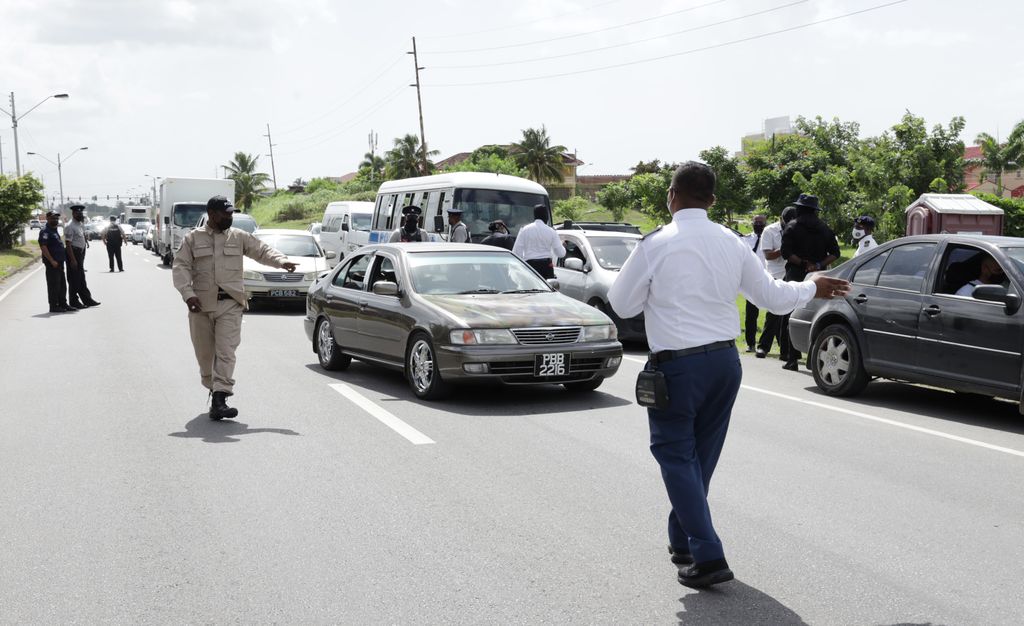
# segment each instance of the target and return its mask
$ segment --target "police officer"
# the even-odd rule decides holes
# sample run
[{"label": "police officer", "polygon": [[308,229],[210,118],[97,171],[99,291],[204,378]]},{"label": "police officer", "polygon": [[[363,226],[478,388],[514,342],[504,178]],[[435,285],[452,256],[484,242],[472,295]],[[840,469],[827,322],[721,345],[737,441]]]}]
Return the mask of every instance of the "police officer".
[{"label": "police officer", "polygon": [[484,245],[491,245],[504,248],[510,251],[514,248],[515,238],[510,234],[506,225],[502,220],[495,220],[489,223],[488,228],[491,234],[484,238],[480,243]]},{"label": "police officer", "polygon": [[471,236],[468,227],[462,220],[462,209],[454,206],[447,209],[449,224],[448,237],[448,241],[452,243],[467,243],[471,242]]},{"label": "police officer", "polygon": [[389,243],[400,242],[422,242],[429,241],[429,236],[423,230],[419,228],[419,221],[422,214],[422,209],[415,205],[410,205],[402,208],[402,214],[403,217],[401,226],[392,233],[389,239]]},{"label": "police officer", "polygon": [[75,312],[74,308],[68,306],[66,295],[66,288],[64,266],[66,258],[66,251],[57,228],[60,215],[58,211],[51,210],[46,212],[46,225],[40,230],[39,239],[47,286],[49,313]]},{"label": "police officer", "polygon": [[108,256],[109,272],[114,273],[114,263],[116,259],[119,272],[124,272],[121,247],[128,245],[123,233],[114,216],[110,216],[110,223],[106,229],[102,232],[102,240],[105,245]]},{"label": "police officer", "polygon": [[739,292],[758,306],[781,314],[818,297],[829,298],[849,291],[846,281],[816,275],[811,281],[786,283],[772,278],[758,257],[733,232],[708,220],[707,209],[714,203],[715,173],[703,163],[689,162],[675,170],[667,197],[672,221],[644,238],[625,263],[607,296],[617,315],[625,319],[644,312],[650,350],[649,366],[664,376],[667,389],[666,408],[649,408],[650,448],[661,468],[672,509],[668,521],[669,546],[673,563],[690,566],[678,573],[678,582],[689,587],[705,587],[734,579],[712,523],[707,500],[708,488],[724,442],[733,405],[741,382],[740,360],[734,341],[740,329],[735,297]]},{"label": "police officer", "polygon": [[857,244],[857,248],[852,258],[854,258],[878,245],[873,236],[873,231],[875,227],[875,221],[871,216],[865,215],[855,218],[852,233],[852,237]]},{"label": "police officer", "polygon": [[101,305],[98,301],[94,300],[87,285],[84,266],[84,261],[88,244],[84,228],[84,206],[80,205],[71,205],[72,220],[65,225],[64,232],[66,243],[66,253],[68,292],[68,297],[71,307],[78,309]]},{"label": "police officer", "polygon": [[242,314],[247,305],[243,281],[243,254],[262,264],[294,271],[297,267],[283,255],[244,230],[231,228],[234,207],[225,196],[215,196],[207,202],[207,221],[205,227],[188,232],[174,258],[172,272],[173,282],[188,307],[190,332],[203,386],[210,390],[212,399],[209,417],[214,420],[237,417],[237,408],[227,407],[226,398],[233,395],[235,352],[240,342]]}]

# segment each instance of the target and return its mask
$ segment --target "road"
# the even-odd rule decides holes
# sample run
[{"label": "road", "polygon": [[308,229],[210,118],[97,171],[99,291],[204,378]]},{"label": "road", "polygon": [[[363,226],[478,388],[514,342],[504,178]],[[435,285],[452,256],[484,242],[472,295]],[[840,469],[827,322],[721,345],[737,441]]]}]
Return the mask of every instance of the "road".
[{"label": "road", "polygon": [[783,372],[778,361],[743,357],[744,381],[710,500],[736,581],[702,593],[679,586],[665,548],[666,501],[657,466],[648,452],[646,414],[632,402],[632,385],[643,358],[632,348],[619,373],[593,394],[571,396],[558,388],[462,388],[449,402],[416,401],[400,375],[355,362],[345,373],[321,371],[302,330],[301,311],[277,309],[246,315],[238,358],[235,421],[210,422],[188,338],[186,311],[157,257],[134,245],[125,250],[125,273],[108,274],[102,247],[94,244],[87,259],[89,284],[101,307],[64,315],[47,314],[43,272],[20,275],[0,289],[0,387],[0,623],[40,623],[879,624],[1018,624],[1024,611],[1024,488],[1024,421],[1009,403],[971,400],[936,390],[879,382],[852,401],[817,394],[809,374]]}]

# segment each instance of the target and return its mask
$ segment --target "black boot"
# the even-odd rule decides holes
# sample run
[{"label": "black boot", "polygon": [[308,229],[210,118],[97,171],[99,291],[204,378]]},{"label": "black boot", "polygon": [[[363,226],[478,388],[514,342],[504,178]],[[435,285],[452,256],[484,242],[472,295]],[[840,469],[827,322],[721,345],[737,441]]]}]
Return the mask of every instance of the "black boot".
[{"label": "black boot", "polygon": [[236,408],[228,407],[226,401],[227,393],[223,392],[213,391],[212,396],[211,407],[209,413],[209,418],[213,420],[220,420],[224,418],[233,418],[237,416],[238,412]]}]

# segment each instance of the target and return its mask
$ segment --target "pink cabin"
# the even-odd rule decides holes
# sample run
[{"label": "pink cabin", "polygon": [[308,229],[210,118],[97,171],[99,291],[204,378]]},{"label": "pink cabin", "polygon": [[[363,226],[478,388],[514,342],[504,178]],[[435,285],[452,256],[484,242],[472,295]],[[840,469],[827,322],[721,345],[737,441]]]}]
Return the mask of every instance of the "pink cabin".
[{"label": "pink cabin", "polygon": [[966,234],[1001,235],[1003,230],[1004,211],[970,194],[945,194],[927,193],[922,195],[906,209],[907,222],[906,235],[911,235],[948,233],[953,234]]}]

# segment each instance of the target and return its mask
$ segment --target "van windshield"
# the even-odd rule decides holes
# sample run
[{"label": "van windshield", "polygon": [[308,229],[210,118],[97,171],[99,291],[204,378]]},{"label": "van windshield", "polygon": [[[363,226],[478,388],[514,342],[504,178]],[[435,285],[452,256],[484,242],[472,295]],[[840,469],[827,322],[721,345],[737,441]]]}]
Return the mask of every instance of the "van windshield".
[{"label": "van windshield", "polygon": [[500,219],[505,223],[511,235],[517,235],[521,227],[534,221],[533,214],[533,207],[538,204],[542,204],[550,209],[549,200],[546,195],[534,193],[483,189],[456,189],[454,193],[453,206],[462,209],[462,221],[468,225],[474,241],[479,241],[490,234],[487,227],[491,221]]},{"label": "van windshield", "polygon": [[205,204],[176,204],[173,208],[173,221],[175,226],[186,228],[194,228],[200,218],[206,214],[207,210]]}]

